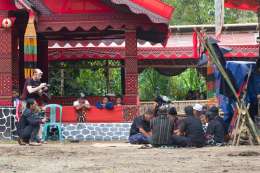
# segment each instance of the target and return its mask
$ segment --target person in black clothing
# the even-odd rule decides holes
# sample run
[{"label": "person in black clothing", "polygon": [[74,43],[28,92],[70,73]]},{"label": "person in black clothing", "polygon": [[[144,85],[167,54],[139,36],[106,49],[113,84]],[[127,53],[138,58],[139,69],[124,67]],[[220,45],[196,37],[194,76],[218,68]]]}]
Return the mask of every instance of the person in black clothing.
[{"label": "person in black clothing", "polygon": [[168,113],[168,117],[170,118],[174,125],[174,132],[176,132],[176,134],[179,128],[180,122],[180,121],[177,116],[177,112],[176,108],[172,106],[169,110]]},{"label": "person in black clothing", "polygon": [[42,120],[38,114],[37,104],[35,100],[33,99],[28,99],[27,101],[26,108],[21,117],[19,122],[18,123],[17,131],[19,138],[18,137],[18,142],[20,145],[24,145],[27,143],[29,143],[31,145],[40,145],[39,141],[37,138],[40,128],[40,124],[46,122],[48,118],[43,118]]},{"label": "person in black clothing", "polygon": [[155,147],[171,145],[171,137],[173,133],[174,129],[174,123],[172,120],[171,115],[167,114],[168,112],[168,105],[163,105],[165,106],[161,106],[158,111],[158,116],[154,118],[151,122],[152,140],[152,145]]},{"label": "person in black clothing", "polygon": [[214,114],[216,119],[220,122],[224,129],[224,135],[228,135],[228,129],[226,124],[223,118],[219,115],[219,111],[218,107],[214,106],[212,106],[209,110],[210,112]]},{"label": "person in black clothing", "polygon": [[130,132],[129,141],[131,144],[146,144],[150,143],[151,139],[151,134],[150,121],[153,117],[153,110],[149,108],[149,109],[145,111],[144,115],[136,117],[133,122],[131,126]]},{"label": "person in black clothing", "polygon": [[166,96],[157,96],[154,101],[154,117],[158,116],[158,111],[161,106],[170,104],[171,103],[170,99]]},{"label": "person in black clothing", "polygon": [[21,99],[26,101],[28,99],[36,99],[34,100],[38,101],[36,102],[41,104],[43,100],[42,101],[41,97],[48,89],[47,84],[45,83],[41,83],[41,81],[40,81],[42,77],[43,72],[39,69],[34,69],[33,72],[32,78],[27,79],[25,82],[23,90]]},{"label": "person in black clothing", "polygon": [[225,134],[223,125],[221,123],[217,118],[217,115],[214,113],[209,111],[209,112],[206,113],[206,115],[208,118],[209,122],[206,133],[207,144],[212,145],[222,145],[224,141],[224,134]]},{"label": "person in black clothing", "polygon": [[185,112],[188,117],[183,120],[180,125],[179,132],[177,135],[173,135],[172,137],[172,141],[173,145],[184,147],[193,146],[197,147],[201,147],[204,146],[205,142],[204,134],[202,126],[200,119],[194,116],[193,113],[193,112],[202,110],[202,106],[197,104],[193,107],[189,106],[185,107]]}]

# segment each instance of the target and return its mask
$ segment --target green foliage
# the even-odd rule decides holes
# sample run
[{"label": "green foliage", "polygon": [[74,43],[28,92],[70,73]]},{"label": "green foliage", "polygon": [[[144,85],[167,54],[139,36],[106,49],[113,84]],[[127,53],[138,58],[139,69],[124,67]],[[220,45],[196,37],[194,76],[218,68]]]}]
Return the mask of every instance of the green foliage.
[{"label": "green foliage", "polygon": [[151,100],[155,98],[159,89],[161,95],[168,95],[168,92],[170,88],[170,78],[166,76],[161,75],[156,71],[152,69],[145,69],[139,76],[139,92],[141,100]]},{"label": "green foliage", "polygon": [[[172,25],[183,25],[202,24],[214,24],[215,17],[213,16],[215,15],[214,8],[214,0],[162,0],[165,2],[174,6],[175,8],[172,19],[170,23]],[[229,9],[225,8],[225,23],[229,24],[230,23],[244,23],[255,22],[257,21],[256,14],[252,12],[248,11],[244,11],[235,9]]]},{"label": "green foliage", "polygon": [[165,95],[175,100],[183,100],[186,98],[188,91],[192,90],[193,91],[198,91],[202,92],[202,93],[206,91],[206,83],[204,77],[199,74],[196,69],[188,69],[181,74],[177,76],[170,77],[164,76],[158,73],[156,70],[152,69],[145,69],[139,76],[139,91],[141,100],[152,100],[156,97],[159,88],[159,90],[161,95]]},{"label": "green foliage", "polygon": [[[61,90],[64,89],[64,96],[78,96],[81,91],[88,95],[105,95],[109,93],[121,94],[121,72],[119,67],[117,67],[121,62],[109,61],[101,61],[81,60],[83,61],[63,62],[54,62],[50,63],[49,78],[49,82],[51,85],[50,91],[52,95],[56,95],[57,96],[62,94]],[[61,69],[64,69],[64,88],[61,87]],[[112,65],[116,67],[107,69],[106,65]],[[109,74],[108,81],[106,76]]]}]

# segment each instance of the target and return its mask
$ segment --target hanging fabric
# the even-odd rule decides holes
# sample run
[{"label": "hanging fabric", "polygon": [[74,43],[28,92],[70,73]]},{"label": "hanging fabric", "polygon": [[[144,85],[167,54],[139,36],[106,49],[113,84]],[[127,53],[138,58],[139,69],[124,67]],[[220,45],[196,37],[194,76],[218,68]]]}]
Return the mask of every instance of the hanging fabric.
[{"label": "hanging fabric", "polygon": [[24,74],[25,78],[29,78],[32,76],[32,72],[37,66],[37,36],[35,26],[35,14],[33,10],[31,2],[28,0],[14,0],[15,4],[18,9],[24,9],[29,12],[29,17],[25,32],[24,37]]},{"label": "hanging fabric", "polygon": [[24,37],[24,72],[25,78],[30,78],[32,75],[32,71],[37,65],[37,36],[35,28],[35,14],[31,10],[29,14],[29,19],[27,25]]},{"label": "hanging fabric", "polygon": [[198,44],[197,33],[195,32],[193,32],[193,56],[194,58],[198,58]]}]

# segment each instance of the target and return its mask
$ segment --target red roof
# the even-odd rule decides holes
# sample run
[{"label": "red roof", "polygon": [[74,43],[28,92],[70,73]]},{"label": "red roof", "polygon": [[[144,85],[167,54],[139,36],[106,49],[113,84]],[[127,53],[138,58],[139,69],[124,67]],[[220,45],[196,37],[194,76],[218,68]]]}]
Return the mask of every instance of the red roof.
[{"label": "red roof", "polygon": [[157,23],[169,23],[170,20],[174,9],[173,7],[159,0],[97,0],[93,1],[87,0],[61,0],[57,1],[51,0],[42,0],[47,7],[52,11],[59,14],[65,13],[70,14],[85,13],[112,13],[116,11],[115,8],[121,9],[122,11],[122,5],[123,5],[129,9],[132,13],[139,14],[143,14],[149,17],[152,22]]},{"label": "red roof", "polygon": [[169,20],[171,19],[171,16],[173,12],[174,8],[171,6],[165,3],[160,0],[129,0],[145,8]]},{"label": "red roof", "polygon": [[0,10],[15,10],[18,8],[16,8],[14,3],[13,0],[0,0]]},{"label": "red roof", "polygon": [[160,0],[110,0],[112,3],[117,4],[122,4],[128,6],[128,7],[133,13],[140,14],[144,14],[148,16],[152,22],[157,23],[169,23],[170,20],[174,9],[172,6],[168,5]]},{"label": "red roof", "polygon": [[260,3],[258,0],[225,0],[225,7],[230,8],[235,8],[245,10],[249,10],[254,11],[256,12],[260,6],[259,2]]}]

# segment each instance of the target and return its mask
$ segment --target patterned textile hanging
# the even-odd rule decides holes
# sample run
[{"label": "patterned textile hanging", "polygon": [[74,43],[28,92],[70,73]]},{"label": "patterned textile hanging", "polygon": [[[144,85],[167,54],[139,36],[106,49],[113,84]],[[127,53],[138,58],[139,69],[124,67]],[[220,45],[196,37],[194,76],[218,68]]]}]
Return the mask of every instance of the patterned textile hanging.
[{"label": "patterned textile hanging", "polygon": [[34,25],[35,19],[35,15],[32,10],[31,12],[30,10],[29,17],[29,18],[25,33],[24,38],[24,72],[25,78],[30,78],[32,75],[32,71],[37,65],[37,36],[35,28],[35,23]]}]

